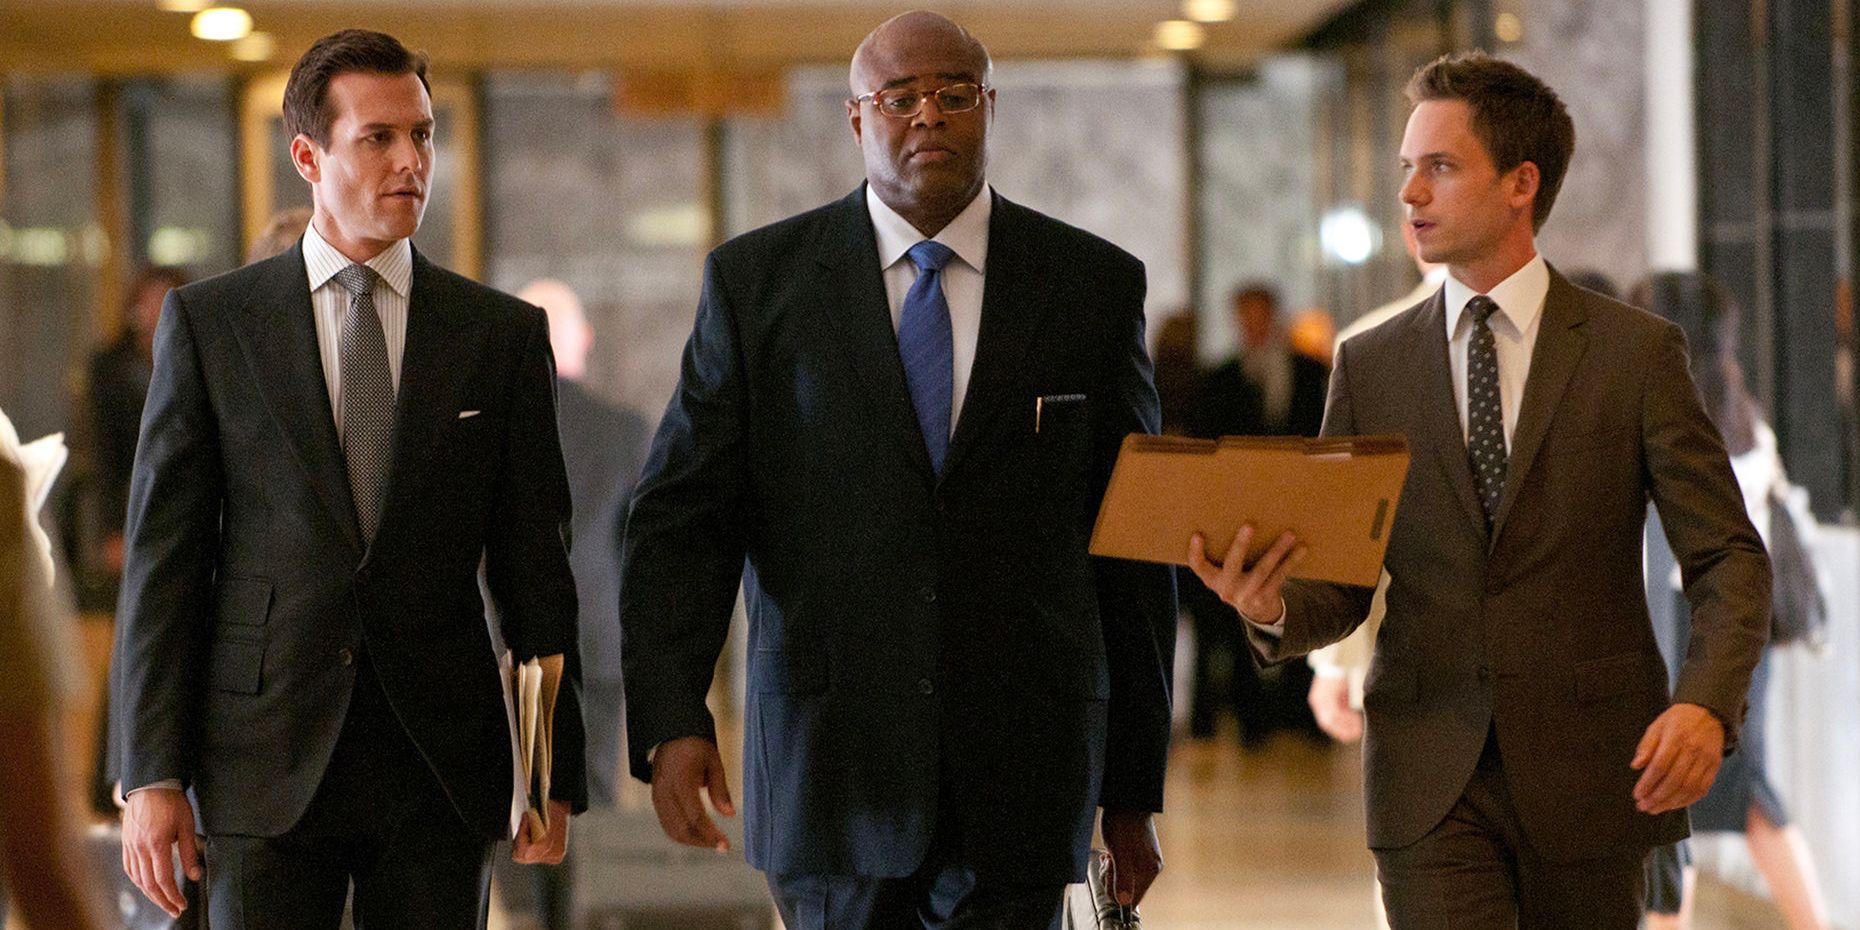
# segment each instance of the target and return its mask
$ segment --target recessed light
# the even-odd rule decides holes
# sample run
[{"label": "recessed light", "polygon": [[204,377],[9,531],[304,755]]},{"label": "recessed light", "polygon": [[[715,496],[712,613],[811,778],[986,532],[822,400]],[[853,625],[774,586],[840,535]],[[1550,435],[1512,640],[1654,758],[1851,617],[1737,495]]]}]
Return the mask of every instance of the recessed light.
[{"label": "recessed light", "polygon": [[243,38],[251,33],[253,24],[252,16],[243,9],[233,7],[212,7],[196,13],[191,22],[191,32],[195,37],[203,40],[229,42]]},{"label": "recessed light", "polygon": [[1168,51],[1189,51],[1200,48],[1205,40],[1205,29],[1200,23],[1184,20],[1169,20],[1157,23],[1154,32],[1154,41],[1157,46]]},{"label": "recessed light", "polygon": [[1204,23],[1227,22],[1235,17],[1237,9],[1236,0],[1184,0],[1182,7],[1184,18],[1195,22]]}]

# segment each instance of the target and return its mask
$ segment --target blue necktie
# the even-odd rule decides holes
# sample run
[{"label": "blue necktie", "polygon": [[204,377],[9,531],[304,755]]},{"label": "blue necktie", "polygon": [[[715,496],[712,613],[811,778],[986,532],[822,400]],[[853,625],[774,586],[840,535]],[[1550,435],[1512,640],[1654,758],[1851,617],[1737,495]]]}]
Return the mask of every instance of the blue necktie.
[{"label": "blue necktie", "polygon": [[955,253],[942,243],[927,240],[914,245],[906,254],[919,270],[918,277],[904,298],[898,332],[899,345],[906,380],[933,471],[940,475],[949,441],[952,418],[953,370],[953,348],[950,316],[941,281],[941,271]]}]

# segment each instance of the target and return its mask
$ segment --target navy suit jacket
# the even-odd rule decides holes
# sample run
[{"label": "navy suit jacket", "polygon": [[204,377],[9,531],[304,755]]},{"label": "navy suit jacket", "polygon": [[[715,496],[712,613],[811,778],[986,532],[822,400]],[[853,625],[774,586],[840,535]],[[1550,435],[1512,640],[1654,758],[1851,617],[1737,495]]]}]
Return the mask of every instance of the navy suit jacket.
[{"label": "navy suit jacket", "polygon": [[[648,750],[680,736],[716,737],[705,701],[741,580],[750,618],[744,800],[749,861],[768,872],[905,876],[920,866],[939,830],[959,861],[981,872],[1042,883],[1080,878],[1097,807],[1160,811],[1168,738],[1174,595],[1168,568],[1089,557],[1088,535],[1122,438],[1157,429],[1158,405],[1143,341],[1144,272],[1139,261],[1100,239],[998,197],[993,204],[979,343],[968,390],[941,476],[932,472],[906,387],[863,188],[842,200],[730,241],[712,252],[679,386],[665,414],[630,511],[622,564],[623,655],[633,772],[649,779]],[[1049,396],[1036,430],[1035,398]]]},{"label": "navy suit jacket", "polygon": [[321,366],[301,243],[278,256],[175,291],[166,300],[155,342],[155,369],[143,418],[128,512],[126,561],[112,672],[125,790],[176,777],[193,791],[207,833],[276,836],[295,824],[315,794],[342,727],[357,672],[354,656],[364,648],[396,715],[466,822],[487,837],[507,837],[512,787],[509,730],[478,581],[481,556],[508,645],[519,656],[567,653],[570,668],[556,716],[555,796],[586,808],[576,662],[575,596],[562,533],[570,508],[553,406],[552,363],[543,312],[415,257],[386,503],[373,543],[362,541]]}]

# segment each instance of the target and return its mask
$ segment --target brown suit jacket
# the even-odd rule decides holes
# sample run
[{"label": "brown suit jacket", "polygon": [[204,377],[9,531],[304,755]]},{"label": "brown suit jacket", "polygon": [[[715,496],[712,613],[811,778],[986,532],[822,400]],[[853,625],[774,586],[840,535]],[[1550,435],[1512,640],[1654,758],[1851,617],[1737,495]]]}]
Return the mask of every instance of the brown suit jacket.
[{"label": "brown suit jacket", "polygon": [[[1746,514],[1724,446],[1689,377],[1684,335],[1673,323],[1573,286],[1553,270],[1510,457],[1506,486],[1488,544],[1451,386],[1442,293],[1340,347],[1331,384],[1323,434],[1404,434],[1413,453],[1384,563],[1393,580],[1366,690],[1366,782],[1369,844],[1394,849],[1415,842],[1442,819],[1467,785],[1491,727],[1520,819],[1534,847],[1551,860],[1572,860],[1671,842],[1689,832],[1683,810],[1655,817],[1636,812],[1631,793],[1638,774],[1628,766],[1645,729],[1669,704],[1667,680],[1647,611],[1642,570],[1643,526],[1648,498],[1658,507],[1693,609],[1691,640],[1672,700],[1706,706],[1734,735],[1769,625],[1770,571],[1762,543]],[[1341,639],[1363,621],[1374,589],[1293,581],[1288,587],[1282,639],[1248,630],[1263,659],[1279,661]]]}]

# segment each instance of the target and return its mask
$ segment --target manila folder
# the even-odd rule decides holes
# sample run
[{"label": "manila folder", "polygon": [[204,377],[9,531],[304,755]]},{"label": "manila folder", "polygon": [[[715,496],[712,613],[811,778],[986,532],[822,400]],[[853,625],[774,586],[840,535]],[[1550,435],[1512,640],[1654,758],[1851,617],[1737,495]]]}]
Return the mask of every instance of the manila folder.
[{"label": "manila folder", "polygon": [[1402,436],[1337,437],[1317,439],[1282,437],[1230,437],[1214,440],[1132,434],[1125,439],[1100,509],[1089,548],[1093,555],[1185,565],[1191,534],[1204,534],[1210,559],[1220,560],[1244,523],[1256,527],[1246,558],[1251,563],[1289,528],[1309,547],[1292,576],[1366,586],[1376,586],[1410,456]]}]

